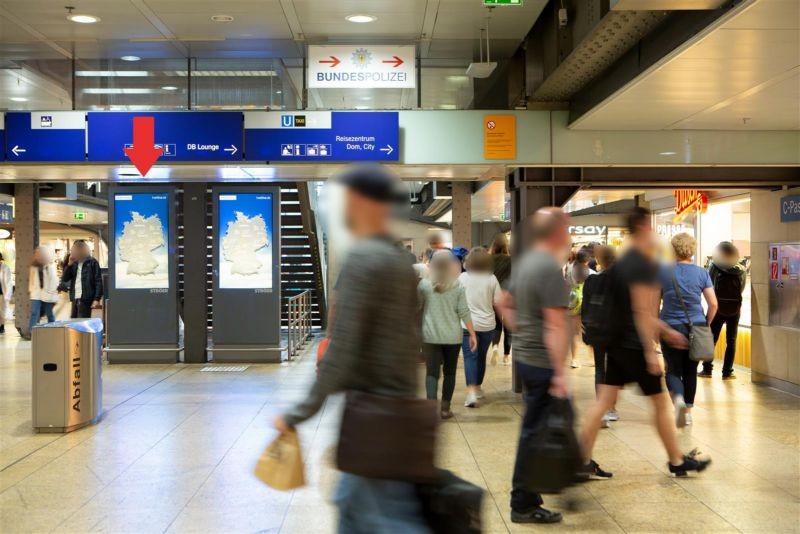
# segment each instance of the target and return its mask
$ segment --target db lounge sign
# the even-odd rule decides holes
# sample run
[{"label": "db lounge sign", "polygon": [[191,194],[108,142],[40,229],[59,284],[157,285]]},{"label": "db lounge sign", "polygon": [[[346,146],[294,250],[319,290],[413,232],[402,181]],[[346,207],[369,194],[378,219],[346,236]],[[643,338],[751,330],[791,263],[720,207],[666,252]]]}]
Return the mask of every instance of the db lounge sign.
[{"label": "db lounge sign", "polygon": [[704,192],[696,190],[674,190],[675,204],[675,216],[672,222],[677,223],[681,221],[689,215],[696,212],[701,213],[705,213],[708,205],[708,197]]},{"label": "db lounge sign", "polygon": [[781,209],[780,218],[781,222],[787,222],[800,221],[800,195],[792,195],[781,198],[780,209]]}]

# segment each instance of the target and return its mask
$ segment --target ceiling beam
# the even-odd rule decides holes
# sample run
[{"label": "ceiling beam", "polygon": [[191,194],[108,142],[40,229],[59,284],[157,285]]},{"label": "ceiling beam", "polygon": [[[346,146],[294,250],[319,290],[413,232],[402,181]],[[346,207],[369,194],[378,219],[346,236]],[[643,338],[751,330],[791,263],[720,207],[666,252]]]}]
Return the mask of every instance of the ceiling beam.
[{"label": "ceiling beam", "polygon": [[423,22],[419,38],[419,50],[420,58],[428,58],[438,16],[440,0],[427,0]]},{"label": "ceiling beam", "polygon": [[280,5],[286,21],[301,57],[305,57],[305,46],[304,46],[306,38],[298,15],[297,14],[293,0],[280,0]]},{"label": "ceiling beam", "polygon": [[73,59],[73,54],[50,39],[46,36],[11,13],[5,8],[0,5],[0,16],[9,20],[14,23],[34,37],[37,40],[48,46],[68,59]]},{"label": "ceiling beam", "polygon": [[171,30],[145,2],[144,0],[130,0],[131,3],[166,40],[184,57],[189,57],[190,53],[189,48],[185,46]]}]

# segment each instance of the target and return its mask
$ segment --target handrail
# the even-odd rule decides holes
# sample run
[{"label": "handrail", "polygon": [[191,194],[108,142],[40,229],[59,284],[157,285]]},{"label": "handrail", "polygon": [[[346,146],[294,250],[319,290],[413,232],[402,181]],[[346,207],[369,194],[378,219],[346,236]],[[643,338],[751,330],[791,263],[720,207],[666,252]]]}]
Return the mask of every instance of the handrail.
[{"label": "handrail", "polygon": [[306,290],[296,295],[288,298],[287,304],[288,326],[288,359],[292,360],[310,337],[312,324],[311,321],[311,311],[312,307],[311,290]]}]

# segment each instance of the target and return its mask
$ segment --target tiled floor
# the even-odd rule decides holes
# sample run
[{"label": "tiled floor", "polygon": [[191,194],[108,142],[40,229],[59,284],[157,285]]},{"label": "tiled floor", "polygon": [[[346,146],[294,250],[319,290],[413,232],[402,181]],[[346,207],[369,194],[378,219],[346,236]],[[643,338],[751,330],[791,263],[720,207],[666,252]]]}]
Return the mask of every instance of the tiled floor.
[{"label": "tiled floor", "polygon": [[[313,358],[309,356],[293,365],[250,366],[244,373],[201,373],[198,365],[103,366],[106,415],[100,425],[66,435],[34,434],[30,427],[30,345],[9,334],[0,337],[0,531],[7,532],[333,532],[336,514],[328,502],[337,475],[330,462],[340,399],[332,399],[319,416],[300,427],[310,486],[290,494],[269,490],[251,475],[255,460],[274,434],[270,427],[271,417],[302,396],[313,377]],[[613,480],[593,482],[547,500],[550,507],[566,512],[564,524],[537,528],[509,523],[508,497],[521,405],[509,389],[510,367],[494,366],[488,371],[486,404],[476,410],[457,407],[455,419],[442,425],[440,465],[488,489],[483,516],[486,532],[572,531],[577,532],[704,532],[727,531],[762,532],[800,532],[800,399],[766,388],[751,385],[745,371],[736,382],[701,381],[693,427],[680,435],[685,449],[699,447],[714,458],[713,466],[701,476],[677,480],[666,476],[664,453],[649,423],[647,400],[627,390],[618,405],[622,420],[600,435],[595,455],[604,467],[615,472]],[[579,408],[591,401],[593,367],[570,371]],[[460,373],[456,400],[463,399],[463,380]]]}]

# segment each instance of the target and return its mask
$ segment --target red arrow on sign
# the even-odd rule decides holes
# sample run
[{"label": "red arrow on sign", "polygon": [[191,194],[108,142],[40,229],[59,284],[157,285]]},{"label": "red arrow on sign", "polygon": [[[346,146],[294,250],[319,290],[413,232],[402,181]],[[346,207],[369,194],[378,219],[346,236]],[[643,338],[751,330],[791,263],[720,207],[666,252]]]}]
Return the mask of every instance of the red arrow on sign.
[{"label": "red arrow on sign", "polygon": [[154,147],[154,117],[133,117],[133,147],[124,149],[125,153],[143,177],[147,174],[152,167],[162,154],[164,149]]},{"label": "red arrow on sign", "polygon": [[330,68],[336,67],[340,62],[340,60],[335,56],[328,56],[332,59],[328,60],[320,60],[319,63],[324,64],[330,64]]},{"label": "red arrow on sign", "polygon": [[393,59],[391,60],[383,60],[382,63],[385,63],[394,64],[393,67],[396,68],[403,64],[404,62],[402,59],[395,55],[392,55]]}]

